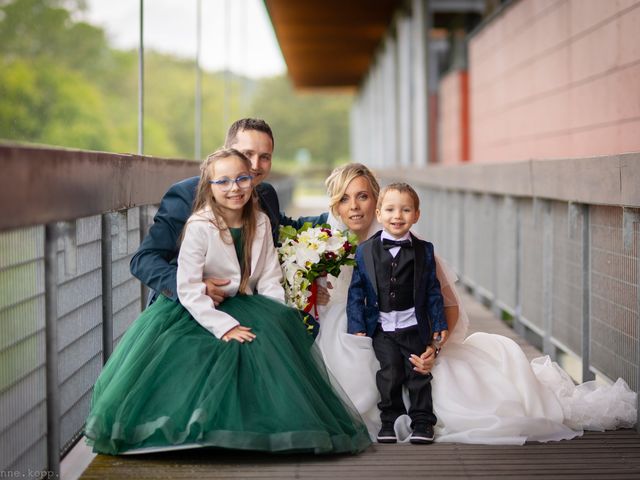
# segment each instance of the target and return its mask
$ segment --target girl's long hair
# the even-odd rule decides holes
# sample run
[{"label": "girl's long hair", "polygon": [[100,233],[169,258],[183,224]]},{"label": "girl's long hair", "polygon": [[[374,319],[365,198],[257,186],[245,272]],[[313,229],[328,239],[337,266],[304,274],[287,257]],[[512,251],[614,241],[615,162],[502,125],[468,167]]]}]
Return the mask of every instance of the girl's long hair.
[{"label": "girl's long hair", "polygon": [[[247,172],[250,172],[251,166],[250,160],[238,150],[231,148],[223,148],[212,153],[204,160],[200,167],[201,173],[196,192],[193,209],[194,213],[206,209],[210,209],[215,219],[210,222],[220,231],[223,241],[229,244],[233,243],[229,228],[224,219],[221,206],[214,199],[209,181],[215,179],[215,163],[220,160],[232,157],[238,157],[246,166]],[[238,294],[244,294],[251,274],[251,249],[257,226],[257,196],[255,190],[251,186],[251,198],[242,208],[242,249],[243,257],[240,261],[241,265],[241,279]]]}]

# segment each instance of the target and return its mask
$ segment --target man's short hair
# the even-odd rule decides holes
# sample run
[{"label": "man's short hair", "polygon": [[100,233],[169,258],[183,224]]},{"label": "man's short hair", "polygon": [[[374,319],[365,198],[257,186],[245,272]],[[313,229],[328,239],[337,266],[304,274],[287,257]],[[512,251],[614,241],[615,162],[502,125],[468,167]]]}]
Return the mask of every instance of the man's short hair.
[{"label": "man's short hair", "polygon": [[275,142],[271,128],[263,119],[248,118],[244,118],[234,122],[229,128],[226,135],[224,146],[226,148],[231,148],[236,142],[238,133],[242,131],[249,131],[253,130],[265,133],[269,136],[272,142],[272,147],[275,147]]}]

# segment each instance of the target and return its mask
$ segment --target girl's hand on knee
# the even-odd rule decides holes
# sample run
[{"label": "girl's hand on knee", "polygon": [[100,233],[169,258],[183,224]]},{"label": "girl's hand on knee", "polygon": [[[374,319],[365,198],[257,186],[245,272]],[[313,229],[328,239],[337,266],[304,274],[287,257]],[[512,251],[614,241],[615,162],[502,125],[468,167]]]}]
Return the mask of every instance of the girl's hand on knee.
[{"label": "girl's hand on knee", "polygon": [[239,325],[230,330],[222,336],[222,341],[228,342],[231,340],[235,340],[241,343],[247,342],[251,342],[257,336],[251,332],[251,328]]}]

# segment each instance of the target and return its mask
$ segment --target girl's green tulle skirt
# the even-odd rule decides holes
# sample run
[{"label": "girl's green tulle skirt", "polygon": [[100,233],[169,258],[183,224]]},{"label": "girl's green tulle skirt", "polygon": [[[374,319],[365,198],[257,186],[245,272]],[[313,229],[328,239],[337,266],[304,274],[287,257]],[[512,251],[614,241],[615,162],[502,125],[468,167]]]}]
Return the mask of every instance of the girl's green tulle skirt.
[{"label": "girl's green tulle skirt", "polygon": [[142,313],[125,334],[105,366],[95,385],[85,433],[95,452],[113,454],[205,446],[277,452],[357,453],[371,444],[366,428],[354,408],[331,387],[329,378],[297,311],[262,296],[254,295],[229,298],[219,308],[233,316],[243,325],[251,327],[256,336],[252,343],[222,342],[195,321],[184,307],[162,296]]}]

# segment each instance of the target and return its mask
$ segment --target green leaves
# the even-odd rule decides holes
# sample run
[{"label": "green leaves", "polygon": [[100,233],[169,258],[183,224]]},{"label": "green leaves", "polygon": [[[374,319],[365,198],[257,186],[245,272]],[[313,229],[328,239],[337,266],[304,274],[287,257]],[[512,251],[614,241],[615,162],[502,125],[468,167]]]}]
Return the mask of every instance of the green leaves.
[{"label": "green leaves", "polygon": [[[112,49],[103,28],[79,20],[84,17],[77,14],[87,8],[86,0],[0,0],[0,139],[117,152],[137,152],[138,89],[137,52]],[[255,80],[219,72],[202,72],[202,154],[213,151],[222,145],[228,124],[238,118],[253,116],[266,119],[273,129],[276,139],[274,169],[292,162],[301,149],[309,150],[313,164],[332,165],[348,157],[348,113],[352,97],[347,95],[303,94],[294,92],[286,76]],[[147,48],[145,54],[145,154],[174,158],[194,158],[195,67],[194,60],[159,53]]]}]

